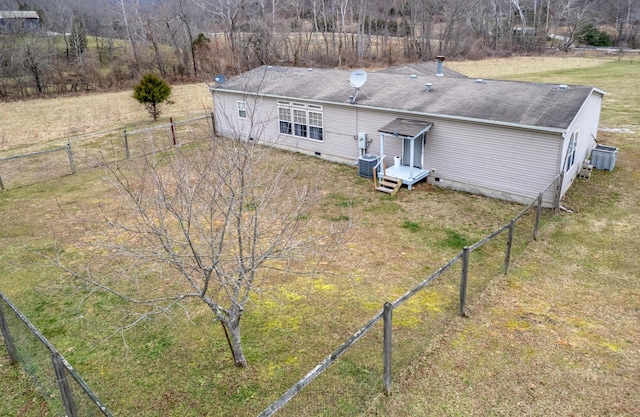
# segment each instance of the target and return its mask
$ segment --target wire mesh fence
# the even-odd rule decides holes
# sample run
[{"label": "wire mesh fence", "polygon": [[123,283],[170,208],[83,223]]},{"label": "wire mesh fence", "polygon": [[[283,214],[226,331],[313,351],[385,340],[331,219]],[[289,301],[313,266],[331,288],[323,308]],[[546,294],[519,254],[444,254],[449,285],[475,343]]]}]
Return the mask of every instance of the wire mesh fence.
[{"label": "wire mesh fence", "polygon": [[355,348],[345,350],[343,355],[323,372],[317,379],[312,381],[277,413],[283,416],[350,416],[357,415],[367,408],[369,400],[380,392],[382,385],[383,372],[381,347],[383,340],[383,330],[382,321],[378,319],[358,341]]},{"label": "wire mesh fence", "polygon": [[111,417],[111,413],[84,381],[64,358],[9,300],[4,294],[0,291],[0,326],[3,339],[12,363],[19,364],[40,395],[45,399],[53,416],[81,417],[88,416]]},{"label": "wire mesh fence", "polygon": [[[409,368],[423,357],[436,338],[456,315],[464,315],[466,297],[477,297],[496,276],[507,272],[512,259],[522,253],[537,233],[542,195],[534,201],[509,223],[464,250],[406,294],[390,304],[392,313],[385,328],[382,309],[349,339],[259,415],[265,417],[278,413],[284,416],[350,416],[365,412],[376,397],[391,390],[392,377]],[[66,146],[24,157],[0,159],[0,173],[5,179],[7,172],[39,171],[33,167],[45,166],[47,175],[56,175],[57,169],[65,175],[79,169],[95,167],[101,164],[168,150],[212,135],[213,131],[209,115],[185,121],[134,131],[107,131],[95,136],[72,138]],[[65,402],[64,388],[60,383],[61,375],[52,364],[59,354],[37,333],[20,323],[19,313],[6,303],[1,307],[18,315],[6,314],[7,326],[14,337],[18,360],[44,397],[51,399],[51,407],[55,415],[69,413],[69,406],[81,410],[77,415],[109,415],[92,392],[70,366],[63,361],[63,373],[74,405]],[[33,178],[18,174],[15,180],[10,176],[13,185],[43,179],[45,175]],[[19,164],[12,169],[7,169],[10,163]]]},{"label": "wire mesh fence", "polygon": [[75,173],[76,169],[83,170],[94,168],[106,163],[111,163],[152,153],[165,151],[173,147],[178,147],[213,135],[212,115],[206,114],[192,119],[174,122],[171,118],[170,123],[137,130],[115,129],[66,138],[63,144],[46,144],[53,148],[0,158],[0,190],[27,186],[58,178]]},{"label": "wire mesh fence", "polygon": [[0,191],[7,187],[15,188],[30,185],[71,174],[75,171],[71,151],[69,146],[63,146],[48,150],[10,157],[0,159]]},{"label": "wire mesh fence", "polygon": [[[415,287],[391,303],[386,303],[383,309],[341,346],[261,413],[258,417],[267,417],[276,414],[286,416],[351,416],[366,413],[378,395],[391,394],[393,377],[409,369],[425,355],[450,322],[458,315],[466,315],[465,305],[467,298],[476,298],[483,293],[491,281],[501,274],[507,274],[513,259],[523,253],[529,243],[536,238],[540,224],[543,192],[508,223],[462,251]],[[553,182],[562,181],[562,176],[558,176]]]}]

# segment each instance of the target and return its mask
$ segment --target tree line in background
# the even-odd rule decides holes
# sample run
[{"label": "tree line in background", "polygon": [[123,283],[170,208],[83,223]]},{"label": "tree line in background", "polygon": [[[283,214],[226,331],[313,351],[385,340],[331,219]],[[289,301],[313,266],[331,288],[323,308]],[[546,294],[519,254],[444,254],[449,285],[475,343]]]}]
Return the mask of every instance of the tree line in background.
[{"label": "tree line in background", "polygon": [[230,76],[263,64],[325,67],[340,66],[384,66],[431,59],[436,55],[468,59],[524,53],[540,53],[551,47],[565,51],[577,45],[636,47],[640,16],[640,0],[0,0],[0,10],[33,10],[40,16],[40,31],[5,25],[0,34],[0,97],[9,98],[62,92],[130,88],[146,73],[153,72],[172,82],[211,81],[217,72]]}]

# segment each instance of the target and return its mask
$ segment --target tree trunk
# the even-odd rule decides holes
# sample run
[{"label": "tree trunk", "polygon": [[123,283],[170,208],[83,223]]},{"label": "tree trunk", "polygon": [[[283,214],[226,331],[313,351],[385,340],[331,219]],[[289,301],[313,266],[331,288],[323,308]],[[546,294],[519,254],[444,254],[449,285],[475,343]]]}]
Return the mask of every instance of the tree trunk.
[{"label": "tree trunk", "polygon": [[222,322],[229,345],[233,358],[235,366],[238,367],[243,368],[247,366],[247,360],[244,354],[241,343],[240,328],[240,316],[238,318],[229,322]]}]

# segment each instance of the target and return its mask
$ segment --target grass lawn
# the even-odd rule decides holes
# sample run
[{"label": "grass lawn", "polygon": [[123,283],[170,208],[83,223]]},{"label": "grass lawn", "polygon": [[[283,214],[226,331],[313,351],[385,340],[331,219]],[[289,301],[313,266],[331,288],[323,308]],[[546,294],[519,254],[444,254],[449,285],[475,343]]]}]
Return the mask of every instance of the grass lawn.
[{"label": "grass lawn", "polygon": [[[634,253],[640,245],[640,192],[637,186],[640,176],[640,124],[636,116],[640,103],[640,62],[612,62],[589,68],[552,70],[532,73],[523,68],[510,78],[523,80],[596,85],[606,91],[601,126],[607,129],[597,139],[602,143],[620,148],[614,172],[595,171],[590,181],[576,181],[562,203],[574,213],[564,213],[546,225],[538,242],[533,243],[518,261],[509,276],[495,280],[472,308],[472,319],[456,319],[431,353],[424,356],[399,379],[390,398],[379,397],[367,415],[403,416],[411,415],[466,416],[506,415],[557,416],[592,415],[636,416],[640,414],[640,304],[639,259]],[[468,67],[473,76],[490,77],[500,65],[485,68],[480,64]],[[508,67],[510,60],[501,62]],[[459,63],[463,72],[465,63]]]},{"label": "grass lawn", "polygon": [[[55,239],[67,246],[89,236],[82,223],[97,213],[99,204],[117,204],[97,169],[0,194],[0,287],[82,375],[115,415],[140,416],[174,415],[255,416],[381,309],[383,303],[403,294],[456,254],[464,244],[480,239],[518,213],[522,206],[422,185],[391,198],[377,192],[351,168],[300,155],[293,170],[302,178],[314,178],[325,196],[309,219],[320,224],[353,223],[341,248],[315,276],[265,276],[265,285],[252,301],[243,320],[244,345],[249,362],[248,369],[234,369],[219,325],[204,308],[192,304],[189,316],[176,313],[139,326],[120,337],[109,315],[125,306],[103,294],[88,297],[33,251],[52,252]],[[500,276],[500,263],[489,250],[479,253],[474,265],[477,284],[471,288],[469,319],[455,319],[457,270],[397,312],[397,342],[406,341],[395,358],[394,394],[388,398],[380,396],[380,332],[378,328],[315,384],[310,385],[282,415],[315,415],[324,407],[329,415],[416,415],[637,415],[640,411],[638,327],[640,286],[637,281],[638,260],[631,250],[640,246],[637,174],[640,163],[640,126],[633,116],[640,103],[638,63],[602,61],[572,70],[560,58],[544,58],[544,72],[516,74],[517,79],[595,85],[607,91],[601,126],[628,130],[602,132],[598,140],[621,149],[614,172],[595,171],[591,181],[576,181],[563,204],[574,212],[545,217],[540,240],[516,252],[510,276]],[[21,375],[8,365],[4,353],[0,358],[0,385],[12,387],[0,392],[0,415],[42,416],[42,404]],[[122,124],[122,120],[101,120],[102,111],[92,110],[97,120],[88,115],[87,124],[97,130]],[[493,64],[482,74],[482,62],[472,62],[472,76],[489,78]],[[23,145],[31,140],[23,136],[22,144],[5,141],[3,150]],[[13,122],[15,131],[31,121]],[[3,137],[12,138],[15,132],[7,127]],[[62,129],[46,139],[56,141]],[[93,101],[102,103],[103,95],[95,95]]]}]

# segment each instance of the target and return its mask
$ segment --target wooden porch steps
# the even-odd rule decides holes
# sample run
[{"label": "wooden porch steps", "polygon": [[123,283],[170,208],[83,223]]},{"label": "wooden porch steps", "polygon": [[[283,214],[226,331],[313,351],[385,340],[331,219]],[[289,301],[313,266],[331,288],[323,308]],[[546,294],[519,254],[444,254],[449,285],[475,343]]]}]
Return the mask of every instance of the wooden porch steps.
[{"label": "wooden porch steps", "polygon": [[395,195],[402,185],[402,180],[398,178],[383,175],[378,178],[378,182],[376,188],[376,190],[387,193],[391,195]]}]

